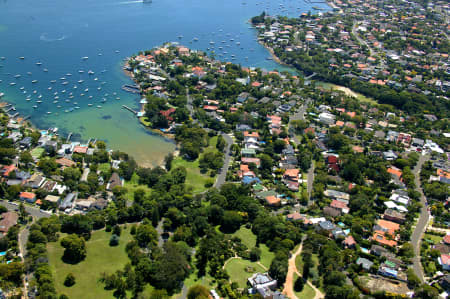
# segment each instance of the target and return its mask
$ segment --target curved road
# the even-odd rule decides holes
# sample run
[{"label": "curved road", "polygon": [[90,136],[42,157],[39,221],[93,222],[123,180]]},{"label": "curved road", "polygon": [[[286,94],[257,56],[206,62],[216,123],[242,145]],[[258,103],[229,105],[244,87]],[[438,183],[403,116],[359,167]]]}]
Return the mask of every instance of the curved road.
[{"label": "curved road", "polygon": [[[52,214],[49,212],[43,212],[38,208],[32,207],[25,205],[25,211],[34,218],[38,219],[46,217],[50,217]],[[10,211],[14,211],[18,209],[19,207],[19,203],[15,203],[13,204],[9,202],[5,201],[0,201],[0,205],[1,205],[5,207]]]},{"label": "curved road", "polygon": [[420,213],[419,219],[416,226],[414,231],[411,236],[411,243],[414,249],[415,256],[413,259],[413,269],[415,273],[423,283],[425,281],[424,276],[423,269],[421,264],[420,251],[420,245],[423,234],[429,221],[429,213],[427,207],[427,201],[420,184],[420,171],[423,165],[430,157],[421,155],[418,162],[416,166],[413,170],[413,173],[415,176],[416,191],[420,192],[420,202],[422,206]]}]

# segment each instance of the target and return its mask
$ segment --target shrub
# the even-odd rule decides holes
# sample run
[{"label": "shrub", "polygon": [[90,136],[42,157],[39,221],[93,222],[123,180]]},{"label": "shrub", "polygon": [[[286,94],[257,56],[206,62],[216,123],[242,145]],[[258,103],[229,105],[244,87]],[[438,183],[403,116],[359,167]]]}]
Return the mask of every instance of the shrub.
[{"label": "shrub", "polygon": [[72,273],[68,273],[64,281],[64,285],[67,287],[71,287],[72,286],[76,283],[75,278],[75,277]]}]

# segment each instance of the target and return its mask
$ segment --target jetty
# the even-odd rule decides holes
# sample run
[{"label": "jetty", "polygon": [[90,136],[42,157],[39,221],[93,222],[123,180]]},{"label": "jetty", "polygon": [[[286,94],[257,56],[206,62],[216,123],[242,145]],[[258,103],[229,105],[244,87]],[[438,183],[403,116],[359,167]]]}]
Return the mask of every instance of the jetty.
[{"label": "jetty", "polygon": [[66,140],[66,142],[69,142],[71,138],[73,133],[71,132],[70,132]]},{"label": "jetty", "polygon": [[131,112],[136,115],[138,114],[138,112],[131,108],[125,105],[122,105],[123,108]]},{"label": "jetty", "polygon": [[135,85],[126,84],[122,86],[122,90],[133,93],[138,94],[140,93],[140,89],[139,86]]}]

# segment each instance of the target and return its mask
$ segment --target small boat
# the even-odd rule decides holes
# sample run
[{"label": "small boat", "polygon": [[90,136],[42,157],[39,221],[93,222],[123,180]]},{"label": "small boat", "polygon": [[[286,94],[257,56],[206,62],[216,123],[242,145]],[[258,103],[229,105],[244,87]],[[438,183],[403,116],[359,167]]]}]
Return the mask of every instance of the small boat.
[{"label": "small boat", "polygon": [[39,66],[43,64],[41,62],[37,62],[36,65]]},{"label": "small boat", "polygon": [[98,78],[94,78],[94,81],[98,81]]},{"label": "small boat", "polygon": [[13,77],[15,78],[20,78],[22,76],[18,74]]},{"label": "small boat", "polygon": [[49,87],[48,90],[52,90],[52,87]]},{"label": "small boat", "polygon": [[71,101],[67,99],[66,98],[65,102],[68,103]]},{"label": "small boat", "polygon": [[81,92],[80,96],[84,96],[86,94],[82,93]]},{"label": "small boat", "polygon": [[96,88],[100,91],[102,88],[100,87]]},{"label": "small boat", "polygon": [[91,75],[95,74],[91,69],[90,71],[89,69],[88,74]]},{"label": "small boat", "polygon": [[0,57],[0,60],[5,60],[7,58],[3,57]]},{"label": "small boat", "polygon": [[80,84],[84,82],[84,80],[79,80],[78,83]]},{"label": "small boat", "polygon": [[88,106],[92,106],[93,104],[92,103],[88,103]]},{"label": "small boat", "polygon": [[31,98],[26,98],[26,101],[31,101]]},{"label": "small boat", "polygon": [[76,106],[75,109],[80,109],[80,107],[78,106]]},{"label": "small boat", "polygon": [[116,97],[116,100],[120,100],[120,97]]},{"label": "small boat", "polygon": [[0,98],[4,96],[4,95],[5,94],[0,92]]},{"label": "small boat", "polygon": [[41,93],[38,97],[38,99],[41,99],[42,98],[42,94]]},{"label": "small boat", "polygon": [[70,82],[65,81],[60,84],[65,85],[66,85]]},{"label": "small boat", "polygon": [[107,72],[107,70],[102,70],[101,73],[103,73]]},{"label": "small boat", "polygon": [[21,87],[18,89],[23,90],[25,89],[25,87]]},{"label": "small boat", "polygon": [[72,76],[72,74],[71,73],[67,73],[66,76]]},{"label": "small boat", "polygon": [[65,90],[60,91],[63,93],[64,93],[67,91]]},{"label": "small boat", "polygon": [[97,104],[97,108],[102,108],[102,106],[98,105]]},{"label": "small boat", "polygon": [[51,80],[50,83],[56,83],[56,80]]},{"label": "small boat", "polygon": [[39,104],[43,102],[41,100],[37,100],[39,101],[36,101],[36,103],[40,103]]},{"label": "small boat", "polygon": [[83,60],[86,60],[90,57],[85,56],[85,57],[80,58]]},{"label": "small boat", "polygon": [[120,51],[118,50],[116,50],[115,53],[120,53]]},{"label": "small boat", "polygon": [[27,72],[27,75],[31,76],[33,74],[31,72]]},{"label": "small boat", "polygon": [[85,92],[88,92],[90,90],[87,88],[86,87]]},{"label": "small boat", "polygon": [[48,111],[47,114],[51,114],[53,112]]},{"label": "small boat", "polygon": [[37,83],[39,81],[37,80],[32,80],[32,83]]},{"label": "small boat", "polygon": [[81,73],[84,73],[84,70],[80,70],[77,72]]},{"label": "small boat", "polygon": [[26,58],[22,56],[23,57],[19,57],[20,60],[24,60]]},{"label": "small boat", "polygon": [[57,100],[59,99],[59,96],[55,96],[54,99]]},{"label": "small boat", "polygon": [[66,78],[64,77],[60,77],[62,78],[58,78],[62,81],[66,80]]},{"label": "small boat", "polygon": [[74,84],[73,89],[77,89],[77,86],[75,85]]},{"label": "small boat", "polygon": [[195,36],[193,40],[195,41],[197,41],[200,40],[196,37]]},{"label": "small boat", "polygon": [[58,105],[57,108],[62,108],[62,106],[60,105]]},{"label": "small boat", "polygon": [[52,102],[55,104],[58,103],[58,100],[56,100]]},{"label": "small boat", "polygon": [[178,39],[182,39],[183,37],[183,35],[179,35],[178,38]]},{"label": "small boat", "polygon": [[11,85],[9,86],[13,86],[17,84],[13,82],[9,84]]},{"label": "small boat", "polygon": [[44,72],[48,72],[48,69],[44,68],[46,69],[43,69]]},{"label": "small boat", "polygon": [[93,97],[94,96],[89,96],[89,99],[92,99]]},{"label": "small boat", "polygon": [[34,109],[39,108],[37,107],[39,106],[36,105],[32,106]]}]

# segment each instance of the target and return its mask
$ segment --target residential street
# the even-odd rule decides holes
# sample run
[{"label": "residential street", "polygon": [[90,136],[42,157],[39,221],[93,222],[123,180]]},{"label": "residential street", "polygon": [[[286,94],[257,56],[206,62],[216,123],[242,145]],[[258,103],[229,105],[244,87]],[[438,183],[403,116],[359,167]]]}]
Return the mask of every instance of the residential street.
[{"label": "residential street", "polygon": [[[52,213],[48,212],[43,212],[38,208],[30,207],[26,205],[25,204],[25,209],[27,213],[28,213],[35,218],[38,219],[45,217],[50,217]],[[12,204],[6,201],[0,201],[0,205],[5,206],[8,210],[13,211],[15,211],[20,206],[17,204]]]},{"label": "residential street", "polygon": [[221,133],[221,135],[225,140],[227,142],[227,146],[225,148],[225,153],[224,151],[225,156],[224,159],[223,166],[220,170],[218,176],[214,185],[214,187],[219,188],[225,183],[226,179],[226,177],[230,162],[231,161],[230,148],[233,143],[233,139],[227,134],[223,133]]},{"label": "residential street", "polygon": [[415,273],[423,283],[424,281],[424,275],[422,267],[420,260],[420,242],[429,220],[429,216],[427,203],[426,198],[420,186],[420,170],[422,166],[430,157],[421,155],[419,160],[415,168],[413,169],[413,173],[415,176],[416,191],[417,191],[421,194],[420,201],[422,206],[418,222],[412,235],[411,236],[411,243],[414,249],[415,255],[413,262],[413,268]]}]

